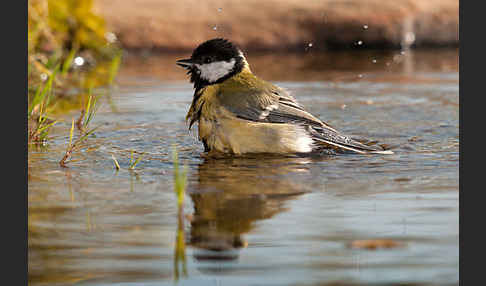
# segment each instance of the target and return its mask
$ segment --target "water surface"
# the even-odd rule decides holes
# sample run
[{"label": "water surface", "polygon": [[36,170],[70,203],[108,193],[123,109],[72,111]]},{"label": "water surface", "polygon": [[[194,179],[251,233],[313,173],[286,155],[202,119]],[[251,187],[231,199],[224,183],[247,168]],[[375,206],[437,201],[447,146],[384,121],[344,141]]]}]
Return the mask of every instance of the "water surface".
[{"label": "water surface", "polygon": [[[105,97],[92,125],[102,125],[74,156],[67,169],[58,165],[67,144],[71,118],[78,118],[78,113],[67,114],[54,130],[48,146],[29,150],[28,210],[29,214],[29,285],[202,285],[453,285],[458,284],[458,200],[459,126],[458,57],[457,50],[375,53],[348,53],[269,55],[247,55],[254,73],[289,90],[309,111],[346,134],[374,139],[391,146],[396,154],[387,156],[347,155],[300,158],[290,157],[259,157],[205,159],[195,131],[188,131],[184,119],[192,98],[192,88],[185,78],[184,72],[173,63],[186,55],[149,56],[143,59],[128,57],[109,100]],[[187,216],[183,233],[178,233],[177,206],[173,188],[172,144],[179,147],[179,159],[188,166],[188,191],[184,211]],[[402,243],[402,247],[374,250],[350,248],[349,243],[364,239],[389,239]],[[131,150],[145,155],[134,171],[128,171]],[[184,235],[185,251],[176,253],[178,235]],[[114,169],[112,154],[117,158],[122,168],[119,172]]]}]

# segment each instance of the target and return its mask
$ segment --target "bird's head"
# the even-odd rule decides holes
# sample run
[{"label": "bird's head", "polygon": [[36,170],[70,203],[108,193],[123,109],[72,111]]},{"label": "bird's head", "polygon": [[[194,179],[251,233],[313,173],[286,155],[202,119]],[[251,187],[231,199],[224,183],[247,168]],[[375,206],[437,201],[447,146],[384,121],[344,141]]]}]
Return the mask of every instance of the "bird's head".
[{"label": "bird's head", "polygon": [[235,45],[226,39],[216,38],[207,41],[199,45],[193,52],[191,58],[187,59],[178,60],[176,64],[188,70],[188,74],[191,76],[190,80],[194,85],[196,89],[209,85],[222,82],[240,72],[247,64],[246,60],[241,50]]}]

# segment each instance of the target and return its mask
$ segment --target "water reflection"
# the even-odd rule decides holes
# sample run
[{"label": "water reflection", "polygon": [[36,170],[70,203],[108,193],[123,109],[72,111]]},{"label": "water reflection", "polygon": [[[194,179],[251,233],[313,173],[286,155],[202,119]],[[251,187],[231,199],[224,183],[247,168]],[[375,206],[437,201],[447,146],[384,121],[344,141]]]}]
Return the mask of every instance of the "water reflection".
[{"label": "water reflection", "polygon": [[[96,150],[78,153],[80,160],[66,169],[59,169],[59,155],[64,153],[70,126],[60,125],[52,131],[53,139],[46,148],[29,148],[28,211],[29,285],[112,285],[129,284],[172,285],[176,270],[183,285],[214,285],[213,279],[221,279],[223,285],[273,284],[296,285],[333,282],[346,285],[354,281],[357,285],[380,284],[394,285],[443,284],[458,280],[458,227],[457,214],[459,143],[458,130],[458,51],[415,51],[385,53],[333,53],[286,56],[276,55],[261,56],[249,55],[254,72],[268,80],[291,81],[283,83],[315,114],[349,134],[375,139],[398,148],[395,156],[338,156],[326,158],[238,158],[200,161],[201,146],[188,136],[183,120],[192,97],[192,88],[174,63],[176,55],[150,59],[144,64],[126,62],[120,87],[112,94],[119,113],[112,113],[107,105],[94,118],[104,126],[89,143],[98,146]],[[190,164],[186,213],[194,215],[178,229],[176,197],[173,192],[169,143],[182,144],[181,155]],[[347,241],[385,236],[407,242],[407,248],[382,251],[363,251],[346,248]],[[133,149],[150,152],[132,172],[127,171],[128,151]],[[111,153],[118,157],[123,169],[114,171]],[[181,83],[155,81],[153,77],[165,80],[178,79]],[[357,82],[334,82],[351,78]],[[224,275],[210,275],[222,271]]]},{"label": "water reflection", "polygon": [[[178,211],[178,223],[176,233],[175,245],[174,254],[174,263],[173,267],[174,271],[174,277],[175,281],[178,281],[180,277],[187,277],[187,271],[186,254],[185,250],[186,250],[185,236],[184,229],[183,206],[184,205],[180,205]],[[180,273],[182,270],[182,274]]]},{"label": "water reflection", "polygon": [[234,260],[238,258],[240,249],[246,247],[248,243],[243,236],[254,228],[258,221],[270,218],[286,209],[285,205],[287,201],[292,200],[307,191],[306,187],[298,182],[298,173],[309,173],[305,165],[311,161],[307,158],[255,158],[207,159],[197,168],[197,182],[190,192],[190,196],[194,206],[194,213],[190,223],[190,233],[189,244],[195,248],[194,255],[195,260]]}]

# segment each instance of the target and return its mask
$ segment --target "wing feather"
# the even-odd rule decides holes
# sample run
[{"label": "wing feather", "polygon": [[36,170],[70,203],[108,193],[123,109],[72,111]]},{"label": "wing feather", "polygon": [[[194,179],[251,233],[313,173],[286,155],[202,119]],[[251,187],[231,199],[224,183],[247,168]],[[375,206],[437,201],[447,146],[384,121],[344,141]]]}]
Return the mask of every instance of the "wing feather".
[{"label": "wing feather", "polygon": [[384,151],[381,147],[365,145],[342,134],[332,127],[314,116],[305,110],[289,93],[282,89],[272,85],[268,90],[260,90],[256,89],[251,92],[236,92],[220,93],[218,97],[223,107],[232,112],[235,116],[249,121],[300,125],[305,127],[308,133],[314,141],[324,146],[330,145],[334,147],[352,151],[359,153],[383,153],[388,154],[392,151]]}]

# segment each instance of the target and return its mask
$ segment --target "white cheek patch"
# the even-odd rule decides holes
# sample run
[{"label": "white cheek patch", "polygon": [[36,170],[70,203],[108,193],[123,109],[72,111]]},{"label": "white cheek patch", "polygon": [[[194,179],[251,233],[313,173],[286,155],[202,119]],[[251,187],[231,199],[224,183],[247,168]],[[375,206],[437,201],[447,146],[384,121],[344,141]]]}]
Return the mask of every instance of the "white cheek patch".
[{"label": "white cheek patch", "polygon": [[198,65],[200,64],[194,64],[200,72],[200,77],[212,83],[216,82],[216,81],[225,76],[232,71],[236,63],[235,59],[231,59],[229,62],[225,61],[211,62],[213,63]]}]

